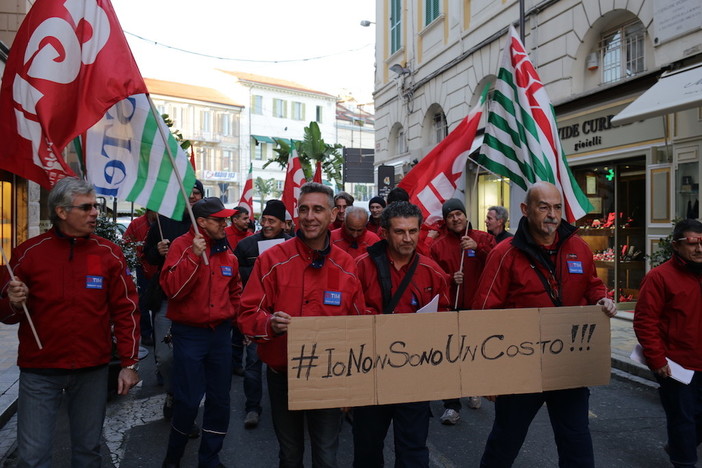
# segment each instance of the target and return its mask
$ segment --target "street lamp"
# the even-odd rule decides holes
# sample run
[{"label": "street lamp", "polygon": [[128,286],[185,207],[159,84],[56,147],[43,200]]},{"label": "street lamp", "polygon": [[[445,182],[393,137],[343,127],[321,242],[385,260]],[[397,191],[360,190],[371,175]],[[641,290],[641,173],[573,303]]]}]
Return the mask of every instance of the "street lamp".
[{"label": "street lamp", "polygon": [[393,64],[389,69],[394,72],[401,76],[406,74],[410,74],[411,70],[408,68],[404,67],[399,64]]},{"label": "street lamp", "polygon": [[372,24],[374,24],[376,23],[368,20],[362,20],[360,23],[360,25],[364,27],[368,27]]}]

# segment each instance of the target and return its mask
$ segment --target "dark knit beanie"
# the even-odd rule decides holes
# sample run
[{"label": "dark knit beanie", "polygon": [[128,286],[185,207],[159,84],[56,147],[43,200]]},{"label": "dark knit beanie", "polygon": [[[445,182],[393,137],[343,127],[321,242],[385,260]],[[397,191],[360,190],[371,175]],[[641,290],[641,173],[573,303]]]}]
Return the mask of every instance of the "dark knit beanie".
[{"label": "dark knit beanie", "polygon": [[275,217],[284,222],[286,217],[286,210],[285,206],[281,200],[271,199],[266,202],[266,206],[262,213],[263,216],[271,216]]},{"label": "dark knit beanie", "polygon": [[465,206],[461,200],[453,198],[446,201],[442,206],[442,211],[443,217],[445,220],[452,211],[459,210],[465,214],[466,214]]},{"label": "dark knit beanie", "polygon": [[368,206],[372,205],[372,204],[376,203],[380,205],[384,208],[386,207],[386,203],[384,199],[383,198],[379,196],[375,196],[369,200]]}]

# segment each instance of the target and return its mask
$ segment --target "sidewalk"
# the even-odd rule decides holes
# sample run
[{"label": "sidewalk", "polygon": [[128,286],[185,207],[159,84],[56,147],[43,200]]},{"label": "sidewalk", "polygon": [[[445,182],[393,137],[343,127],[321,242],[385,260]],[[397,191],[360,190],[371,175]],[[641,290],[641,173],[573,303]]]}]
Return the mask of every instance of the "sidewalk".
[{"label": "sidewalk", "polygon": [[[16,365],[17,339],[15,326],[0,324],[0,467],[8,455],[13,451],[15,443],[15,422],[13,418],[16,408],[16,401],[18,390],[19,371]],[[633,329],[633,312],[619,311],[618,316],[611,320],[611,344],[612,368],[643,379],[654,381],[652,374],[646,367],[632,361],[629,356],[637,342]]]}]

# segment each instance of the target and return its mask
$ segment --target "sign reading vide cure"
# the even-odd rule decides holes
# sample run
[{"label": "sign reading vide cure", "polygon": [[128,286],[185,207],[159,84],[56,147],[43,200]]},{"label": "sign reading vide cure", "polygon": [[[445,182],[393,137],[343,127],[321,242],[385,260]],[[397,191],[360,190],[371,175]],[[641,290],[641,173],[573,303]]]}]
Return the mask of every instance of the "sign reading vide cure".
[{"label": "sign reading vide cure", "polygon": [[608,384],[610,373],[610,321],[597,306],[534,309],[511,309],[368,316],[328,317],[302,317],[292,319],[288,333],[289,409],[297,410],[435,400],[476,395],[492,395],[537,392],[556,389]]}]

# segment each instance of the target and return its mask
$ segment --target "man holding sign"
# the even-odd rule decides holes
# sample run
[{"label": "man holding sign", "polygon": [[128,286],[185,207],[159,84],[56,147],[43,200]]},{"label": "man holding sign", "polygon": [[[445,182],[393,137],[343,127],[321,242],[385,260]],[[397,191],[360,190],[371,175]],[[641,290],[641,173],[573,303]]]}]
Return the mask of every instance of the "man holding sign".
[{"label": "man holding sign", "polygon": [[[578,229],[562,220],[563,205],[561,192],[555,185],[545,182],[537,182],[527,192],[525,202],[521,204],[522,216],[515,237],[504,240],[491,251],[479,283],[473,305],[473,309],[494,309],[573,306],[599,304],[608,317],[616,315],[616,305],[606,297],[606,287],[597,276],[591,251],[586,243],[575,234]],[[495,420],[481,460],[481,467],[510,467],[520,451],[531,422],[543,404],[547,405],[559,455],[559,466],[594,467],[594,458],[591,438],[588,425],[589,390],[585,387],[537,393],[499,396],[495,399]]]},{"label": "man holding sign", "polygon": [[[385,239],[368,248],[367,253],[356,260],[367,306],[374,314],[389,313],[414,313],[430,302],[435,296],[439,296],[439,310],[445,311],[450,309],[448,294],[448,277],[435,261],[416,252],[423,215],[418,207],[407,202],[401,201],[387,205],[381,216],[381,225],[385,233]],[[429,463],[429,453],[426,443],[430,414],[429,401],[407,403],[360,407],[354,409],[353,435],[354,439],[354,468],[381,468],[384,464],[383,453],[384,442],[389,426],[393,420],[395,446],[396,466],[408,466],[427,467]]]},{"label": "man holding sign", "polygon": [[279,444],[280,467],[298,467],[303,465],[304,441],[304,428],[307,423],[312,449],[312,465],[321,468],[338,466],[336,459],[341,418],[340,409],[326,409],[291,411],[288,407],[287,356],[287,332],[290,321],[302,316],[326,316],[359,315],[365,313],[363,295],[353,260],[347,253],[330,244],[329,226],[336,216],[332,189],[321,184],[312,182],[302,185],[298,205],[300,228],[295,238],[269,248],[258,257],[243,294],[241,312],[238,318],[238,324],[242,333],[259,342],[258,351],[261,360],[267,364],[267,378],[274,428]]}]

